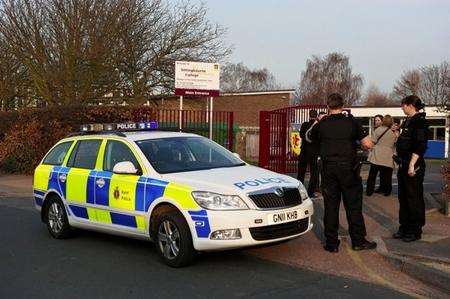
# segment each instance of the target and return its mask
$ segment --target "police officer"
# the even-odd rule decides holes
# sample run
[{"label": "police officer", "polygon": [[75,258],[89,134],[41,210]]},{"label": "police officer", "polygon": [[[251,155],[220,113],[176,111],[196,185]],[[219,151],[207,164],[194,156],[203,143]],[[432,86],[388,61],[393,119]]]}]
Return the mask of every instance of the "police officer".
[{"label": "police officer", "polygon": [[425,170],[425,162],[423,157],[427,148],[428,134],[428,124],[425,118],[425,112],[420,112],[425,106],[417,96],[412,95],[404,98],[401,104],[402,109],[407,118],[403,123],[401,127],[401,133],[396,144],[397,156],[395,160],[399,163],[398,174],[398,195],[400,207],[399,212],[399,220],[400,226],[397,232],[393,236],[394,238],[401,239],[406,242],[411,242],[421,239],[422,228],[425,224],[425,208],[423,192],[423,185]]},{"label": "police officer", "polygon": [[298,174],[297,178],[303,183],[305,178],[307,167],[309,164],[310,172],[310,177],[307,191],[309,196],[313,199],[315,190],[317,186],[319,178],[317,161],[319,152],[318,142],[314,141],[308,140],[306,136],[306,133],[316,122],[318,115],[316,110],[310,110],[309,115],[310,119],[302,124],[300,130],[300,136],[302,140],[301,148],[298,165]]},{"label": "police officer", "polygon": [[320,155],[322,162],[322,191],[324,198],[324,230],[326,241],[324,249],[330,252],[338,252],[340,242],[338,238],[340,201],[342,196],[349,226],[349,232],[352,242],[352,250],[359,250],[372,249],[376,248],[376,243],[367,241],[365,225],[362,210],[362,194],[363,190],[361,177],[359,175],[356,153],[356,144],[359,140],[365,149],[373,148],[373,143],[364,131],[361,125],[351,116],[343,113],[343,97],[336,93],[330,95],[327,100],[329,115],[320,121],[310,132],[310,139],[319,141]]}]

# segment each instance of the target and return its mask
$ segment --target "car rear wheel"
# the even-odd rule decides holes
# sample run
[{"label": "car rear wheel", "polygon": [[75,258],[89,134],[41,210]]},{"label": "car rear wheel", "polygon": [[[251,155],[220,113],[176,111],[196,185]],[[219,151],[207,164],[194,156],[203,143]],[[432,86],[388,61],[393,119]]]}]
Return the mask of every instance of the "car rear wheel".
[{"label": "car rear wheel", "polygon": [[64,206],[62,202],[59,198],[54,197],[49,199],[49,203],[46,206],[46,222],[49,232],[53,237],[57,239],[61,239],[69,237],[71,233],[71,229]]},{"label": "car rear wheel", "polygon": [[156,225],[157,230],[156,233],[156,245],[158,252],[165,263],[172,267],[181,267],[189,265],[193,260],[196,253],[193,247],[191,234],[187,223],[182,215],[176,211],[171,211],[158,217]]}]

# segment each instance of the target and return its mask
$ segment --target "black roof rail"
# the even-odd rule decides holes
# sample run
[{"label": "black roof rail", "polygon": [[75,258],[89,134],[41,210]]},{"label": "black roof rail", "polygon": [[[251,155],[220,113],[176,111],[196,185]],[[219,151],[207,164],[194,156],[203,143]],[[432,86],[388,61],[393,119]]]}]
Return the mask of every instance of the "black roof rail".
[{"label": "black roof rail", "polygon": [[67,137],[81,136],[94,135],[114,135],[122,137],[126,137],[126,136],[123,132],[119,131],[88,131],[84,132],[78,132],[70,133]]}]

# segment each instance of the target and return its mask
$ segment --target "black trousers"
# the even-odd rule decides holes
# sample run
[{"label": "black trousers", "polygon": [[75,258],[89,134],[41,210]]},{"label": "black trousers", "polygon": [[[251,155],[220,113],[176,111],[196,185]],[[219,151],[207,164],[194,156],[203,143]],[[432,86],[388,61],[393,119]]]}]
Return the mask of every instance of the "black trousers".
[{"label": "black trousers", "polygon": [[376,178],[377,174],[380,173],[380,185],[379,189],[383,194],[387,195],[392,192],[392,177],[393,169],[389,167],[373,164],[371,163],[368,177],[367,182],[366,190],[366,194],[370,196],[374,193]]},{"label": "black trousers", "polygon": [[353,168],[353,163],[342,163],[324,162],[322,168],[322,191],[324,198],[324,220],[326,243],[332,246],[338,245],[339,213],[341,198],[343,198],[344,207],[346,212],[347,221],[349,226],[349,232],[353,245],[359,245],[365,240],[366,232],[365,224],[362,211],[362,195],[363,189],[361,177]]},{"label": "black trousers", "polygon": [[309,196],[313,196],[316,189],[319,183],[319,175],[317,159],[318,161],[318,155],[314,155],[312,154],[310,155],[304,156],[300,156],[298,166],[298,174],[297,179],[304,183],[306,171],[309,164],[310,174],[310,178],[307,190]]},{"label": "black trousers", "polygon": [[408,168],[404,166],[400,167],[397,174],[398,178],[398,195],[400,207],[399,212],[399,222],[400,224],[399,231],[406,234],[422,235],[422,228],[425,224],[425,207],[423,191],[423,185],[425,170],[425,164],[422,164],[416,172],[415,176],[411,177],[408,174]]}]

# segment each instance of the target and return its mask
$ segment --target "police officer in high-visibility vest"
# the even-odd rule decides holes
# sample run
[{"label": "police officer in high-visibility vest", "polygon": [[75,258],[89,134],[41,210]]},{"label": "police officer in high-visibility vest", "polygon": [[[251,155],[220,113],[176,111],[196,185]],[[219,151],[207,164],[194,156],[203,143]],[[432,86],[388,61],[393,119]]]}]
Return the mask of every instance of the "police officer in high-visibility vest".
[{"label": "police officer in high-visibility vest", "polygon": [[394,238],[401,239],[406,242],[411,242],[421,239],[422,228],[425,224],[425,208],[423,190],[423,185],[425,170],[425,166],[424,155],[427,148],[428,130],[428,124],[425,118],[425,112],[420,112],[425,106],[417,96],[412,95],[404,98],[401,104],[402,110],[407,116],[401,127],[401,133],[397,141],[396,147],[397,151],[396,161],[399,165],[398,172],[398,194],[400,207],[399,214],[400,228],[393,236]]},{"label": "police officer in high-visibility vest", "polygon": [[326,241],[324,249],[330,252],[338,252],[340,242],[338,238],[340,201],[342,196],[346,213],[353,250],[376,249],[376,243],[366,240],[366,230],[362,210],[362,194],[363,190],[361,177],[359,175],[359,165],[356,154],[358,140],[363,148],[368,149],[373,148],[373,143],[361,126],[352,116],[343,113],[344,98],[339,94],[335,93],[330,95],[327,100],[329,115],[320,121],[310,132],[310,139],[319,141],[320,151],[320,156],[322,160],[322,191],[324,199],[324,230]]}]

